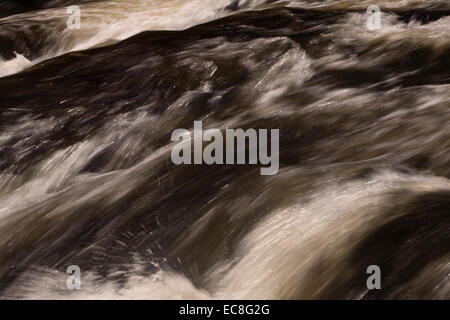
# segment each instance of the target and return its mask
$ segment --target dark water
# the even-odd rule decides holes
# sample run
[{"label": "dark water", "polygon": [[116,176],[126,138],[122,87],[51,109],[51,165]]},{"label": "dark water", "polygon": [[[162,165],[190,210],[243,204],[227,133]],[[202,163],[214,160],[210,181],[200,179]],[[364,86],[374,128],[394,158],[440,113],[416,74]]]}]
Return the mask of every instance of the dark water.
[{"label": "dark water", "polygon": [[[450,299],[450,7],[448,1],[303,1],[275,4],[270,1],[174,1],[148,2],[95,1],[80,6],[86,13],[82,30],[66,30],[64,9],[46,9],[0,19],[1,76],[0,94],[0,296],[4,298],[132,298],[383,299]],[[280,172],[274,176],[261,176],[259,165],[174,165],[171,161],[171,132],[178,128],[191,129],[196,120],[202,120],[204,128],[278,128],[280,132]],[[66,266],[79,265],[83,275],[83,290],[66,290]],[[368,31],[366,9],[373,2],[382,7],[381,30]],[[366,267],[378,264],[382,273],[382,290],[368,290]]]}]

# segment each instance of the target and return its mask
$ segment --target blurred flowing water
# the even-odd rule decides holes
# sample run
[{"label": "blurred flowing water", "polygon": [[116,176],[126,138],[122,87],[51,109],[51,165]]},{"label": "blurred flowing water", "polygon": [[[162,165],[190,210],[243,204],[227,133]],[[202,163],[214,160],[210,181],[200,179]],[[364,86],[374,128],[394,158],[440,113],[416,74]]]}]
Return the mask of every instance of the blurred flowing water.
[{"label": "blurred flowing water", "polygon": [[[44,1],[38,6],[19,1],[14,5],[0,0],[0,120],[0,298],[114,299],[449,299],[450,289],[450,3],[446,0],[358,1],[170,0]],[[259,165],[174,165],[171,161],[171,132],[179,127],[191,130],[196,120],[202,120],[205,128],[280,129],[280,172],[275,176],[260,176]],[[79,265],[82,271],[82,290],[69,291],[66,287],[66,266]],[[373,3],[382,7],[381,30],[368,31],[366,8]],[[382,290],[367,290],[367,266],[379,265],[382,273]],[[68,30],[66,5],[81,5],[82,29]]]}]

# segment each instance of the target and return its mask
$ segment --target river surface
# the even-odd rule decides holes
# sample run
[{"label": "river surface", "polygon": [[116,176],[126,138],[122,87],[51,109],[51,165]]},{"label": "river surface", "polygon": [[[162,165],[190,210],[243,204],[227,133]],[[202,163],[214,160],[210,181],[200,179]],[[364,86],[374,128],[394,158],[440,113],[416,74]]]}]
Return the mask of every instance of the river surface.
[{"label": "river surface", "polygon": [[[33,5],[26,1],[0,1],[0,231],[0,298],[9,299],[450,299],[450,2],[446,0],[323,1],[207,0],[140,0],[74,1],[55,0]],[[173,165],[171,133],[178,128],[193,130],[194,121],[202,121],[205,128],[279,129],[279,173],[262,177],[259,165]],[[81,267],[81,290],[68,290],[66,268],[70,265]],[[367,289],[367,266],[378,265],[381,271],[381,290]],[[381,8],[380,29],[368,30],[366,8],[374,3]],[[68,5],[78,5],[81,10],[81,29],[67,29]]]}]

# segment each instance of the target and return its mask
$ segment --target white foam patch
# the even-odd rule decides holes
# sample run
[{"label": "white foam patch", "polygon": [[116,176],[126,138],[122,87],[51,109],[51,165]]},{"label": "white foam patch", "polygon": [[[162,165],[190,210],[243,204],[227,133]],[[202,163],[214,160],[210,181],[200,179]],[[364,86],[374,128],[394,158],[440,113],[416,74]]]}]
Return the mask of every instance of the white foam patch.
[{"label": "white foam patch", "polygon": [[62,272],[47,270],[30,271],[19,279],[17,287],[15,289],[4,294],[3,298],[8,299],[58,300],[62,299],[79,300],[194,300],[205,300],[213,298],[207,291],[195,287],[188,279],[181,275],[173,273],[160,271],[150,276],[141,276],[137,274],[132,274],[124,285],[113,281],[104,282],[92,273],[88,272],[82,273],[81,282],[81,288],[78,290],[69,290],[66,285],[68,275]]},{"label": "white foam patch", "polygon": [[341,22],[331,27],[332,32],[330,36],[335,36],[347,43],[357,41],[370,41],[385,40],[386,43],[393,42],[405,41],[421,44],[429,43],[435,46],[450,45],[450,35],[448,31],[450,27],[450,17],[444,17],[436,21],[425,24],[413,20],[409,23],[405,23],[399,20],[396,15],[387,13],[381,13],[381,21],[380,28],[372,31],[367,29],[367,22],[368,16],[365,14],[353,13],[347,15]]},{"label": "white foam patch", "polygon": [[1,60],[0,61],[0,77],[4,77],[21,71],[27,68],[32,65],[32,62],[30,61],[22,55],[16,53],[16,57],[10,60],[5,61]]}]

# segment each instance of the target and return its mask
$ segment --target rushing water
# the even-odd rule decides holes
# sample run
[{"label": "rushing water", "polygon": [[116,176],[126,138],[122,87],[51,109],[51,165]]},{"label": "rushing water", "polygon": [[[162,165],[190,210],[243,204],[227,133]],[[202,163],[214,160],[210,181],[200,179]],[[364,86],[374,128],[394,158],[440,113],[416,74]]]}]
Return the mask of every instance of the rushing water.
[{"label": "rushing water", "polygon": [[[14,5],[0,0],[0,179],[0,298],[140,299],[240,299],[450,299],[450,5],[448,0],[321,1],[205,0],[110,0],[106,1],[44,1],[36,8],[21,0]],[[280,171],[274,176],[261,176],[259,165],[174,165],[171,161],[171,132],[177,128],[192,128],[195,120],[202,120],[205,128],[278,128],[280,132]],[[69,291],[66,287],[66,267],[77,264],[82,270],[82,290]],[[366,9],[373,3],[382,8],[381,29],[368,31]],[[68,30],[66,5],[81,5],[82,29]],[[382,290],[368,290],[366,268],[378,264],[382,275]]]}]

